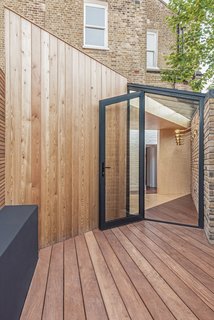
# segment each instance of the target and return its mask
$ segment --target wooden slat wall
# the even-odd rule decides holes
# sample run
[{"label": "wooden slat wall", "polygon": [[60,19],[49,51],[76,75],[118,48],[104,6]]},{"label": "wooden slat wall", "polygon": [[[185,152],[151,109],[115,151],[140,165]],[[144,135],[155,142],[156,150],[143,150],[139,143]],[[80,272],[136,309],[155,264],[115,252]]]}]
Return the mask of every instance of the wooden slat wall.
[{"label": "wooden slat wall", "polygon": [[0,207],[4,206],[5,200],[5,76],[2,70],[0,68]]},{"label": "wooden slat wall", "polygon": [[14,13],[6,9],[5,13],[6,25],[6,64],[7,68],[6,131],[6,204],[23,204],[34,203],[39,205],[40,213],[39,221],[40,243],[41,247],[84,232],[98,226],[98,153],[99,127],[98,108],[100,99],[126,93],[127,80],[118,74],[57,38]]}]

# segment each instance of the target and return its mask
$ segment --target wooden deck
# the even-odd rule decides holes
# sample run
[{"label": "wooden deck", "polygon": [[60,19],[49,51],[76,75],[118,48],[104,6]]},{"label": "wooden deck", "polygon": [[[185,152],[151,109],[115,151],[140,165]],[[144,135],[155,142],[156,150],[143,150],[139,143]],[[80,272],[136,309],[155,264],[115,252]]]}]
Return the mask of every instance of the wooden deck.
[{"label": "wooden deck", "polygon": [[186,195],[173,200],[154,207],[146,210],[145,213],[146,218],[167,222],[173,222],[182,224],[193,225],[198,225],[198,214],[196,209],[191,195]]},{"label": "wooden deck", "polygon": [[79,320],[83,319],[100,320],[110,319],[115,320],[119,319],[148,320],[154,319],[161,320],[170,320],[174,319],[185,320],[193,319],[214,320],[214,247],[209,245],[202,230],[150,222],[141,222],[103,232],[97,230],[41,250],[39,261],[26,302],[21,319],[28,320],[42,319],[59,320]]}]

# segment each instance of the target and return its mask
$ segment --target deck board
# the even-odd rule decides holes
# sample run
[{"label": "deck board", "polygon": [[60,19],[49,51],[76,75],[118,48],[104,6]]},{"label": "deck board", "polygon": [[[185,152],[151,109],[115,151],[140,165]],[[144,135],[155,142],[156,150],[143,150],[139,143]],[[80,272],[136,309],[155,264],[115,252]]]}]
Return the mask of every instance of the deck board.
[{"label": "deck board", "polygon": [[54,320],[63,319],[63,311],[64,307],[63,302],[64,299],[63,288],[64,283],[63,278],[63,243],[58,243],[53,246],[50,264],[50,268],[49,273],[47,285],[46,295],[45,299],[43,315],[42,319],[46,320],[50,319]]},{"label": "deck board", "polygon": [[77,320],[81,319],[85,320],[85,314],[83,298],[80,277],[79,268],[76,251],[74,238],[69,240],[65,241],[64,248],[64,320]]},{"label": "deck board", "polygon": [[52,249],[53,248],[49,247],[40,251],[39,258],[39,262],[37,265],[36,269],[30,288],[22,313],[20,320],[27,320],[25,319],[34,320],[39,320],[42,318],[44,302],[46,292],[46,288],[48,276],[50,261],[51,253]]},{"label": "deck board", "polygon": [[94,319],[109,319],[176,320],[190,319],[209,320],[214,320],[214,248],[205,240],[203,230],[144,221],[102,232],[97,230],[41,250],[38,265],[24,307],[21,320],[55,319],[59,320],[73,319],[77,320]]},{"label": "deck board", "polygon": [[[95,320],[101,318],[105,320],[107,317],[104,305],[102,300],[100,291],[99,286],[97,282],[96,276],[88,250],[84,236],[79,236],[75,238],[80,274],[82,290],[84,302],[86,315],[87,319]],[[73,289],[73,295],[75,292]]]},{"label": "deck board", "polygon": [[117,320],[124,319],[130,319],[128,312],[112,276],[103,256],[96,240],[93,233],[90,232],[85,235],[87,243],[96,274],[99,285],[109,318]]}]

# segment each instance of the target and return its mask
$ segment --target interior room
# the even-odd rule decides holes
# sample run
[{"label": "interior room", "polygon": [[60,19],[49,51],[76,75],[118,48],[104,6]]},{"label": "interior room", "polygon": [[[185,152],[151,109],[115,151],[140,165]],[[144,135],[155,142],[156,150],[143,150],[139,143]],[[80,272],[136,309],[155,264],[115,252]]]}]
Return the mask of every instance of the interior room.
[{"label": "interior room", "polygon": [[[144,202],[145,214],[145,218],[149,219],[182,224],[194,225],[198,225],[198,174],[199,152],[199,120],[198,103],[193,101],[151,94],[147,94],[145,98],[145,147],[144,170],[144,191],[145,197]],[[138,158],[138,154],[139,144],[136,151],[136,145],[139,135],[133,115],[130,127],[130,183],[132,209],[129,211],[137,210],[138,204],[138,189],[136,181],[139,177],[137,173],[136,162],[133,158]],[[137,104],[132,102],[131,113],[136,113]]]},{"label": "interior room", "polygon": [[[135,98],[112,104],[106,105],[105,112],[105,144],[105,155],[103,173],[105,177],[105,217],[107,222],[138,215],[143,208],[144,217],[148,219],[187,225],[198,225],[198,192],[199,186],[198,182],[199,160],[199,109],[198,102],[165,95],[145,94],[145,107],[144,118],[140,119],[140,98]],[[144,159],[139,159],[144,145]],[[144,169],[144,174],[140,173],[142,165]],[[145,137],[142,141],[142,132]]]}]

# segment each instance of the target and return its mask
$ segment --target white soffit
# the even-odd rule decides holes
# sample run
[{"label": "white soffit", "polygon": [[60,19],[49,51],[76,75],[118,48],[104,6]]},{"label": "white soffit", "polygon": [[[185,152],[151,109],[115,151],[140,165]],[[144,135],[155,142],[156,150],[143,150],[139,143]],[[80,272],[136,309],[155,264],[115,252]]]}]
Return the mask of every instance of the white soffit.
[{"label": "white soffit", "polygon": [[[145,108],[146,112],[150,114],[170,122],[182,127],[187,128],[189,127],[191,123],[189,119],[173,110],[160,103],[153,99],[147,96],[145,96]],[[131,106],[139,108],[139,100],[137,97],[136,99],[132,99],[130,102]]]}]

